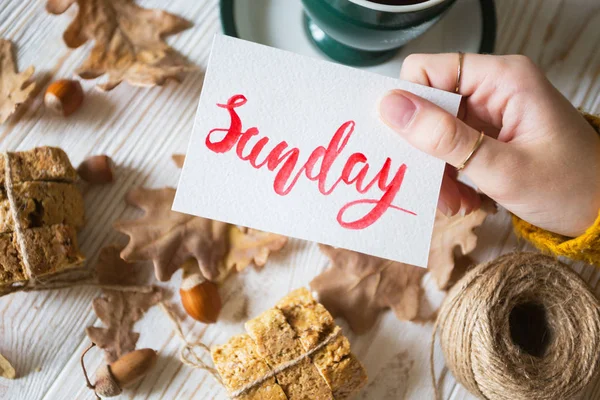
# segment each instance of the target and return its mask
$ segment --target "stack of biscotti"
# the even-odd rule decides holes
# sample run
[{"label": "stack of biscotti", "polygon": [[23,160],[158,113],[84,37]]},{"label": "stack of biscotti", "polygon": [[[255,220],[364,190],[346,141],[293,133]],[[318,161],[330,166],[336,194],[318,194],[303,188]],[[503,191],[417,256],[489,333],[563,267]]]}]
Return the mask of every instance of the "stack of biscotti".
[{"label": "stack of biscotti", "polygon": [[[235,398],[245,400],[268,399],[346,399],[359,390],[367,381],[366,372],[358,360],[350,351],[350,345],[346,337],[341,334],[336,334],[339,330],[329,312],[313,298],[307,289],[303,288],[294,291],[284,298],[273,308],[246,323],[245,327],[248,334],[234,336],[225,344],[212,349],[212,358],[225,386],[231,394],[262,378],[273,370],[278,371],[275,376],[256,385]],[[290,366],[291,361],[300,359],[306,353],[310,353],[309,357],[304,358]]]},{"label": "stack of biscotti", "polygon": [[[3,153],[0,157],[0,295],[13,291],[12,289],[27,286],[28,281],[42,281],[81,265],[84,259],[78,248],[77,241],[77,230],[84,225],[84,205],[81,193],[75,184],[77,174],[64,151],[60,148],[40,147],[29,151],[9,153],[9,158],[13,197],[17,212],[14,216],[8,197],[6,160]],[[16,218],[20,223],[22,235],[20,242],[15,227]],[[24,264],[24,250],[29,266],[30,274]]]}]

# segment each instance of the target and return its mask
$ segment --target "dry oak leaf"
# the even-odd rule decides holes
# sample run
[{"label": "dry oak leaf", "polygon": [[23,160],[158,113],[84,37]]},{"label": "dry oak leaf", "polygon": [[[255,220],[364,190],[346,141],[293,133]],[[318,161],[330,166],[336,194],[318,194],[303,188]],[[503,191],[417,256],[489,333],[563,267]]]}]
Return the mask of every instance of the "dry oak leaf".
[{"label": "dry oak leaf", "polygon": [[320,302],[335,316],[341,316],[347,320],[352,330],[356,333],[363,333],[370,329],[375,323],[379,314],[387,308],[391,308],[399,320],[412,320],[418,317],[420,301],[423,293],[421,281],[426,269],[365,254],[353,251],[320,244],[320,249],[331,259],[331,265],[322,273],[313,279],[310,284],[311,288],[318,292]]},{"label": "dry oak leaf", "polygon": [[[458,260],[466,260],[466,256],[475,249],[477,242],[477,236],[474,229],[482,225],[488,215],[496,212],[495,203],[487,197],[483,197],[481,207],[465,216],[457,215],[448,217],[438,211],[436,212],[428,263],[428,269],[440,289],[447,289],[451,283],[460,277],[456,275]],[[461,268],[461,272],[465,273],[465,268]]]},{"label": "dry oak leaf", "polygon": [[48,0],[46,8],[51,14],[63,14],[75,1],[79,7],[77,15],[63,34],[63,38],[68,48],[78,48],[89,40],[94,40],[94,45],[89,56],[75,72],[83,79],[92,79],[108,73],[108,82],[97,86],[102,90],[111,90],[124,80],[135,86],[148,86],[161,85],[168,79],[181,80],[185,71],[192,69],[184,58],[164,42],[163,38],[168,35],[177,33],[189,28],[193,24],[182,18],[159,9],[145,9],[135,4],[133,0]]},{"label": "dry oak leaf", "polygon": [[0,355],[0,377],[6,378],[9,379],[15,379],[16,375],[16,372],[14,368],[8,360],[1,354]]},{"label": "dry oak leaf", "polygon": [[[257,267],[264,267],[271,252],[280,250],[287,242],[288,238],[285,236],[242,227],[230,226],[229,233],[229,250],[225,261],[225,265],[218,280],[221,281],[229,275],[234,268],[238,273],[252,263]],[[185,154],[175,153],[171,157],[177,168],[182,168],[185,160]]]},{"label": "dry oak leaf", "polygon": [[229,271],[234,269],[239,272],[246,268],[249,264],[253,263],[258,267],[263,267],[266,263],[270,253],[281,249],[287,243],[288,237],[253,229],[243,228],[232,226],[229,231],[229,250],[225,262],[226,270]]},{"label": "dry oak leaf", "polygon": [[104,290],[104,296],[94,299],[92,305],[96,314],[107,327],[87,327],[86,332],[91,341],[104,350],[106,360],[109,364],[121,356],[134,350],[140,334],[132,331],[134,323],[139,320],[148,309],[162,300],[164,294],[160,288],[154,287],[152,291],[148,292]]},{"label": "dry oak leaf", "polygon": [[98,259],[95,265],[95,272],[97,280],[100,285],[110,285],[127,287],[146,286],[153,284],[153,277],[151,272],[145,265],[138,263],[130,263],[124,260],[120,257],[121,247],[113,244],[105,247],[101,249]]},{"label": "dry oak leaf", "polygon": [[141,218],[133,220],[125,220],[117,221],[114,225],[115,229],[130,236],[130,241],[121,253],[121,257],[127,261],[153,260],[155,269],[155,274],[158,280],[165,281],[169,280],[174,272],[191,258],[196,258],[203,276],[209,280],[215,280],[219,276],[228,248],[227,244],[229,224],[195,216],[176,212],[171,210],[175,194],[175,189],[167,187],[162,189],[154,189],[136,188],[128,193],[126,199],[128,204],[141,208],[145,213]]},{"label": "dry oak leaf", "polygon": [[34,72],[34,67],[30,66],[23,72],[17,73],[16,63],[13,55],[11,42],[0,38],[0,124],[4,123],[16,110],[18,106],[27,101],[35,87],[35,83],[29,81]]},{"label": "dry oak leaf", "polygon": [[183,166],[185,161],[185,154],[177,153],[171,155],[172,160],[176,166],[176,167],[180,169],[184,167]]}]

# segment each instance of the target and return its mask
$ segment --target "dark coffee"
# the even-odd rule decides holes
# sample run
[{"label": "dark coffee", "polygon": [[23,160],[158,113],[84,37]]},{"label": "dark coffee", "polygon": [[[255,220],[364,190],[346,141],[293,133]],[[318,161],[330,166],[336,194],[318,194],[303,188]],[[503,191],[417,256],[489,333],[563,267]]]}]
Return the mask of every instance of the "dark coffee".
[{"label": "dark coffee", "polygon": [[393,5],[397,6],[406,5],[412,5],[426,2],[427,0],[367,0],[374,3],[377,3],[387,5]]}]

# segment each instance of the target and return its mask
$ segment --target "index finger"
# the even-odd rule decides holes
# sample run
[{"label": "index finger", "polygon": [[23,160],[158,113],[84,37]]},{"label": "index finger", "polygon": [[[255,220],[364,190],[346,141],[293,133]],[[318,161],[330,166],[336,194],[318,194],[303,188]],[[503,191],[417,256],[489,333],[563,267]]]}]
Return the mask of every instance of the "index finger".
[{"label": "index finger", "polygon": [[[469,98],[470,109],[482,120],[498,128],[502,127],[504,112],[510,102],[515,100],[513,96],[517,93],[523,93],[524,86],[532,84],[539,72],[533,63],[527,57],[518,55],[506,56],[487,55],[466,53],[461,68],[461,77],[458,87],[458,93]],[[441,54],[411,54],[404,60],[400,75],[401,79],[447,91],[454,92],[457,84],[457,79],[459,58],[458,53],[443,53]]]},{"label": "index finger", "polygon": [[[459,57],[458,53],[442,53],[440,54],[412,54],[406,57],[403,63],[400,75],[401,79],[447,91],[454,92],[458,71]],[[463,56],[461,79],[458,93],[464,96],[471,96],[486,78],[498,76],[499,69],[508,67],[509,60],[501,56],[485,55],[468,53]]]}]

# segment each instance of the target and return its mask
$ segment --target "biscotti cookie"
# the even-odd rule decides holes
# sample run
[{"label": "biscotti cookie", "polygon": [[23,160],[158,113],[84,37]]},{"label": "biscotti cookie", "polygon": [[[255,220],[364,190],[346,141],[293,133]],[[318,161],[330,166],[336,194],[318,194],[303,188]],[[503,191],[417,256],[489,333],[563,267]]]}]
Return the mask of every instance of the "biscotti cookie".
[{"label": "biscotti cookie", "polygon": [[[84,258],[78,249],[76,231],[73,226],[59,224],[46,227],[35,228],[24,230],[23,237],[28,253],[27,259],[31,269],[32,277],[38,278],[78,266],[83,262]],[[16,232],[0,234],[0,279],[0,285],[12,284],[28,279],[23,261],[23,257]]]},{"label": "biscotti cookie", "polygon": [[[79,252],[77,238],[77,231],[73,226],[60,224],[47,227],[35,228],[24,230],[23,235],[28,252],[28,260],[34,277],[38,277],[64,270],[71,267],[78,265],[84,261],[84,256]],[[13,239],[16,246],[16,234],[14,234]]]},{"label": "biscotti cookie", "polygon": [[[77,174],[63,149],[51,147],[40,147],[28,151],[0,153],[0,296],[19,290],[31,290],[58,287],[81,280],[87,279],[91,276],[90,271],[82,267],[84,257],[79,251],[77,243],[77,230],[84,225],[84,204],[82,195],[75,183]],[[9,180],[12,184],[6,185]]]},{"label": "biscotti cookie", "polygon": [[[280,367],[281,365],[299,358],[304,353],[301,343],[297,340],[296,335],[280,310],[275,308],[266,311],[254,319],[245,323],[246,330],[255,343],[258,354],[263,357],[272,369]],[[313,399],[318,400],[333,399],[331,391],[308,357],[298,363],[276,374],[276,379],[289,400],[302,399]]]},{"label": "biscotti cookie", "polygon": [[[262,390],[267,382],[270,386],[269,396],[275,387],[281,390],[282,398],[310,400],[336,400],[347,399],[358,391],[367,381],[365,370],[357,359],[350,351],[350,345],[328,311],[314,299],[307,289],[299,289],[280,300],[275,307],[246,322],[245,327],[248,334],[234,337],[224,345],[212,350],[213,360],[222,379],[230,394],[234,399],[266,399],[272,397],[261,397],[257,391]],[[236,391],[247,387],[251,388],[242,395],[235,397]],[[251,394],[256,397],[242,397]]]},{"label": "biscotti cookie", "polygon": [[332,316],[319,302],[318,304],[306,288],[301,288],[293,291],[277,303],[276,308],[280,309],[288,322],[294,330],[303,346],[305,351],[311,350],[333,332],[335,326],[335,322]]},{"label": "biscotti cookie", "polygon": [[[57,182],[24,182],[13,185],[13,192],[22,229],[59,224],[71,225],[78,229],[84,225],[84,202],[80,191],[74,184]],[[0,190],[0,232],[10,232],[14,230],[14,220],[7,195],[6,190]]]},{"label": "biscotti cookie", "polygon": [[[43,146],[27,151],[10,153],[11,176],[13,183],[32,181],[53,181],[74,182],[77,176],[76,170],[72,166],[66,153],[61,148]],[[0,185],[5,186],[5,163],[4,154],[0,154]]]},{"label": "biscotti cookie", "polygon": [[348,339],[344,336],[338,336],[335,340],[328,344],[323,348],[314,353],[312,357],[312,361],[323,377],[331,389],[336,400],[341,400],[347,398],[362,388],[367,382],[367,377],[366,372],[363,367],[354,354],[350,353],[350,345]]},{"label": "biscotti cookie", "polygon": [[19,252],[15,246],[12,233],[0,234],[0,286],[11,284],[24,281],[27,279],[23,271],[23,266],[19,257]]},{"label": "biscotti cookie", "polygon": [[[367,381],[367,377],[363,367],[350,350],[350,344],[346,337],[339,335],[324,347],[315,352],[311,357],[312,361],[322,376],[326,381],[336,400],[344,399],[365,385]],[[294,291],[280,301],[276,307],[281,310],[286,319],[298,337],[305,353],[310,351],[332,334],[335,328],[335,323],[332,316],[320,303],[316,302],[310,293],[305,287]]]},{"label": "biscotti cookie", "polygon": [[[226,344],[211,349],[211,355],[216,368],[222,379],[223,383],[230,393],[234,392],[242,388],[247,384],[256,380],[264,376],[271,371],[267,364],[257,353],[255,349],[253,340],[247,335],[239,335],[232,337]],[[276,383],[275,378],[270,378],[243,394],[237,397],[237,399],[250,400],[286,400],[287,398],[280,386]]]}]

